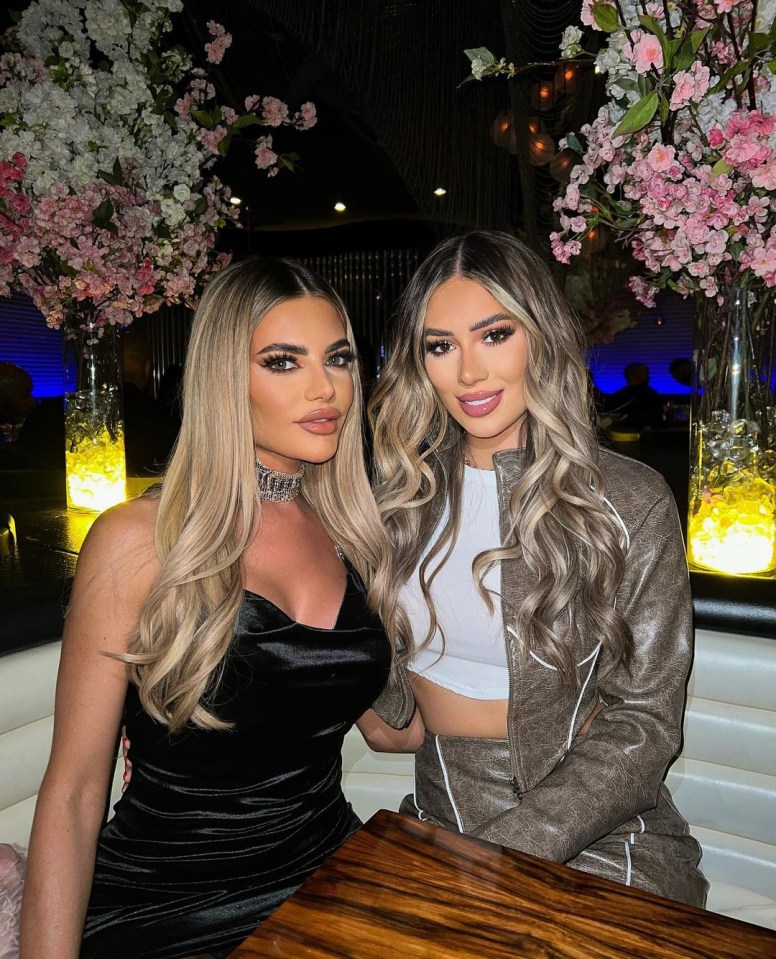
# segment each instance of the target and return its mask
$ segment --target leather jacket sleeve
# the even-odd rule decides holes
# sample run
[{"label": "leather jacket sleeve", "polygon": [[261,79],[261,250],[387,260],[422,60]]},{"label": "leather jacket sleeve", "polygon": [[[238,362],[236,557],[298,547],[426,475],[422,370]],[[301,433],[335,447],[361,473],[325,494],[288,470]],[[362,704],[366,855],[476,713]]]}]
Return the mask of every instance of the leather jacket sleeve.
[{"label": "leather jacket sleeve", "polygon": [[394,662],[389,679],[382,692],[372,707],[381,719],[395,729],[402,729],[409,725],[414,713],[416,704],[406,668],[402,662]]},{"label": "leather jacket sleeve", "polygon": [[598,691],[606,706],[592,724],[589,734],[574,741],[570,750],[543,780],[521,796],[517,805],[480,826],[474,835],[550,860],[567,862],[597,840],[643,811],[654,808],[668,764],[679,751],[686,681],[692,658],[692,611],[688,572],[675,503],[666,486],[645,514],[639,529],[632,529],[625,574],[617,596],[617,606],[633,631],[634,647],[630,668],[601,661],[598,666]]}]

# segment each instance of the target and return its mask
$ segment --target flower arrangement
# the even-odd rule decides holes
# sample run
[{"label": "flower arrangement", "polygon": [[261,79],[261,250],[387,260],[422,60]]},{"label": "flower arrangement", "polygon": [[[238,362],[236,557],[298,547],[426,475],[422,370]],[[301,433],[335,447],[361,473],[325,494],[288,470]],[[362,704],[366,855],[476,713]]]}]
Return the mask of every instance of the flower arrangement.
[{"label": "flower arrangement", "polygon": [[[166,304],[192,301],[200,284],[230,259],[212,251],[218,229],[236,216],[228,188],[208,172],[219,157],[227,154],[233,139],[259,127],[309,129],[316,121],[314,105],[306,102],[296,114],[275,97],[248,96],[242,112],[219,104],[206,68],[195,65],[186,51],[170,42],[171,14],[182,10],[182,0],[34,0],[3,38],[0,60],[0,284],[0,296],[19,284],[31,297],[52,327],[79,328],[87,316],[90,329],[129,324],[134,318]],[[271,177],[282,167],[292,168],[297,156],[275,153],[271,132],[254,139],[256,165]],[[233,38],[212,20],[203,60],[207,67],[220,63]]]},{"label": "flower arrangement", "polygon": [[[643,276],[631,276],[629,287],[644,305],[653,306],[656,291],[667,288],[698,299],[693,408],[688,547],[691,560],[701,566],[737,574],[773,575],[776,570],[776,398],[773,385],[773,341],[776,268],[776,0],[582,0],[581,24],[607,36],[596,56],[582,49],[583,31],[575,25],[565,29],[560,54],[606,75],[607,101],[593,121],[558,143],[579,155],[566,186],[554,203],[561,227],[549,237],[555,258],[566,265],[583,250],[583,237],[604,226],[643,264]],[[516,75],[522,70],[482,49],[469,51],[473,76]]]},{"label": "flower arrangement", "polygon": [[[580,252],[583,235],[602,223],[644,264],[645,276],[630,279],[631,289],[644,304],[652,306],[656,290],[668,287],[684,294],[698,292],[714,298],[732,281],[761,281],[767,287],[776,286],[776,199],[776,0],[678,0],[655,2],[632,0],[583,0],[581,24],[608,36],[595,58],[581,49],[582,31],[574,25],[565,30],[560,50],[564,57],[593,61],[597,72],[605,74],[608,100],[594,120],[560,142],[581,156],[556,204],[561,229],[551,235],[553,254],[564,264]],[[471,67],[475,76],[515,73],[514,67],[483,51]]]}]

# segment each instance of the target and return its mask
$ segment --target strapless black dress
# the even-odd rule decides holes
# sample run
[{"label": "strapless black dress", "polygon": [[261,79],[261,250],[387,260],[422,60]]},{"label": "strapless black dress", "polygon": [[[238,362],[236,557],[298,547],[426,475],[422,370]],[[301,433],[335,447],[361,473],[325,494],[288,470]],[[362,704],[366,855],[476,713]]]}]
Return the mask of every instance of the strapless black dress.
[{"label": "strapless black dress", "polygon": [[379,620],[369,611],[355,573],[349,570],[345,595],[333,630],[299,625],[262,596],[246,592],[214,706],[219,716],[235,724],[231,731],[205,731],[192,727],[172,736],[141,709],[135,687],[130,685],[124,711],[133,769],[130,784],[100,836],[81,953],[82,959],[170,959],[203,952],[227,955],[358,827],[359,821],[341,791],[341,749],[345,733],[378,696],[387,678],[390,664],[389,644]]}]

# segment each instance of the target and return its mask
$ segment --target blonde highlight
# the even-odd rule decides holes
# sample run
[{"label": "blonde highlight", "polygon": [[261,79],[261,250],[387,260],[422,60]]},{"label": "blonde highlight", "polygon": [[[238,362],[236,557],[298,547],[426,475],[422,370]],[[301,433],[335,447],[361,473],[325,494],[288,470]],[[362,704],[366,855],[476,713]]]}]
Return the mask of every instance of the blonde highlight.
[{"label": "blonde highlight", "polygon": [[[254,329],[274,306],[286,300],[315,295],[327,300],[342,318],[350,343],[355,339],[344,304],[330,286],[298,262],[255,258],[231,265],[216,276],[205,291],[194,320],[183,377],[181,430],[160,490],[151,493],[158,498],[154,540],[160,568],[143,607],[125,659],[145,712],[175,733],[189,723],[208,730],[229,728],[213,709],[214,697],[244,595],[240,560],[262,516],[256,481],[252,418],[249,397],[249,344]],[[389,565],[387,543],[364,465],[362,434],[362,398],[358,376],[354,376],[354,400],[343,425],[338,452],[327,464],[309,465],[302,482],[302,494],[365,583],[369,606],[381,616],[386,591],[379,586]]]},{"label": "blonde highlight", "polygon": [[[558,669],[567,685],[575,682],[576,670],[564,635],[586,627],[600,637],[612,663],[629,662],[633,643],[629,628],[613,604],[624,570],[622,531],[606,504],[604,479],[600,470],[579,326],[542,260],[509,234],[480,231],[443,242],[428,257],[408,285],[397,314],[389,360],[370,407],[375,439],[376,499],[395,552],[392,600],[420,562],[446,501],[450,504],[447,522],[420,567],[420,585],[429,607],[431,627],[419,645],[429,642],[438,625],[429,587],[457,536],[463,478],[463,431],[445,412],[428,379],[423,360],[423,325],[430,296],[447,280],[457,276],[480,283],[523,328],[529,352],[523,387],[526,405],[526,465],[511,495],[505,544],[476,556],[472,568],[483,601],[493,610],[493,599],[483,585],[484,576],[495,564],[522,557],[536,578],[519,609],[506,611],[525,650],[532,649]],[[396,639],[408,657],[417,644],[401,611],[392,625]]]}]

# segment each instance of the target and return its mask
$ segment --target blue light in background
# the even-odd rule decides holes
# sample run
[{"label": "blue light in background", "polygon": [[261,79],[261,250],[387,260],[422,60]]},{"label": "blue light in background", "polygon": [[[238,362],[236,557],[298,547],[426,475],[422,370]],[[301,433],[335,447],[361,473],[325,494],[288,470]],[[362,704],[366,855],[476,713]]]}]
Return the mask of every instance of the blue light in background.
[{"label": "blue light in background", "polygon": [[62,395],[63,389],[62,358],[62,331],[48,328],[42,315],[32,304],[28,297],[18,294],[0,301],[0,360],[14,363],[27,371],[33,379],[33,397],[40,398]]},{"label": "blue light in background", "polygon": [[626,385],[623,371],[627,364],[637,362],[646,363],[650,373],[649,385],[662,394],[677,395],[689,395],[692,389],[677,382],[670,374],[669,367],[672,360],[681,357],[691,359],[693,351],[694,306],[691,299],[686,300],[674,293],[659,293],[655,308],[648,309],[634,302],[633,311],[637,325],[618,334],[613,343],[597,345],[589,350],[587,359],[596,387],[604,393],[611,394]]}]

